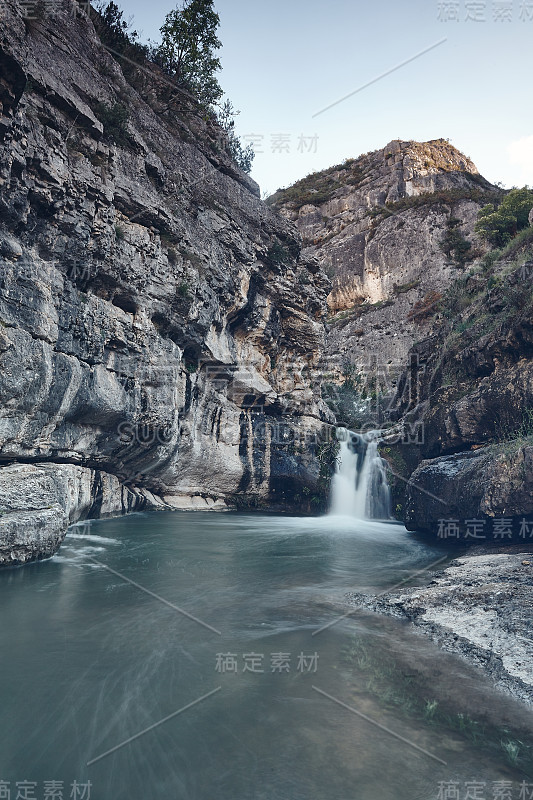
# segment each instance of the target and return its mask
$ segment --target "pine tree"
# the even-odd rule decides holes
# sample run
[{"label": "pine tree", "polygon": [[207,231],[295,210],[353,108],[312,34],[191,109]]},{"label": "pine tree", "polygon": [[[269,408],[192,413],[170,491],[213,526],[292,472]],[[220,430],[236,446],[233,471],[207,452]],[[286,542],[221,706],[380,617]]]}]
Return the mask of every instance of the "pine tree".
[{"label": "pine tree", "polygon": [[162,42],[158,49],[157,60],[169,75],[179,84],[196,96],[203,106],[208,107],[216,103],[223,94],[215,74],[222,67],[215,52],[222,46],[217,34],[220,22],[218,14],[214,11],[213,0],[183,0],[183,2],[167,15],[164,24],[161,28]]}]

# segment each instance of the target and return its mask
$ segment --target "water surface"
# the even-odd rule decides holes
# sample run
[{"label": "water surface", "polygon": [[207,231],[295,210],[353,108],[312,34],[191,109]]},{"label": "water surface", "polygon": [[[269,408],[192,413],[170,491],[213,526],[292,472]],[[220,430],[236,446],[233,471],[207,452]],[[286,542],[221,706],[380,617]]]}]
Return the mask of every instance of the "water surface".
[{"label": "water surface", "polygon": [[[15,782],[36,781],[35,797],[43,797],[44,781],[63,781],[67,798],[73,781],[90,782],[92,799],[169,798],[176,800],[423,800],[439,797],[439,782],[458,781],[464,796],[466,781],[486,781],[488,798],[494,781],[512,781],[515,793],[526,775],[497,739],[513,741],[531,724],[524,708],[494,691],[474,668],[436,648],[401,621],[357,612],[312,635],[347,611],[342,599],[347,591],[381,591],[431,565],[446,552],[417,540],[400,525],[338,518],[309,519],[229,513],[178,513],[134,516],[72,527],[59,554],[46,562],[0,572],[2,666],[0,780]],[[317,688],[407,740],[402,741],[319,692]],[[131,580],[191,615],[194,620],[119,577]],[[420,702],[442,709],[442,716],[420,713]],[[119,748],[122,742],[155,725],[150,731]],[[158,721],[191,706],[159,726]]]}]

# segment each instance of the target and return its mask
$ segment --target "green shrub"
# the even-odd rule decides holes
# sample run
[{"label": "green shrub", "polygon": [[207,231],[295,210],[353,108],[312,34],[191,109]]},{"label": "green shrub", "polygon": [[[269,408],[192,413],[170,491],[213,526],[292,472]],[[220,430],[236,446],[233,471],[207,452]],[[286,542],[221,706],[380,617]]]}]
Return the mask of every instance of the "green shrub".
[{"label": "green shrub", "polygon": [[24,91],[25,93],[29,93],[33,92],[37,90],[39,84],[33,79],[30,77],[28,77],[25,84]]},{"label": "green shrub", "polygon": [[502,748],[509,762],[514,766],[518,763],[521,749],[521,742],[511,740],[503,741],[502,739],[501,744]]},{"label": "green shrub", "polygon": [[393,284],[393,292],[395,295],[399,295],[403,293],[406,293],[413,289],[418,287],[421,280],[417,279],[403,284]]},{"label": "green shrub", "polygon": [[501,256],[503,251],[500,249],[494,249],[485,255],[482,261],[482,267],[485,272],[489,272],[493,266],[499,259]]},{"label": "green shrub", "polygon": [[167,256],[168,262],[172,265],[176,265],[178,262],[178,254],[175,248],[171,247],[170,246],[167,250]]},{"label": "green shrub", "polygon": [[494,420],[495,441],[501,443],[511,442],[517,440],[522,443],[530,440],[533,435],[533,408],[526,406],[519,411],[517,416],[512,410],[504,409]]},{"label": "green shrub", "polygon": [[376,216],[380,215],[389,216],[394,213],[410,208],[414,208],[434,205],[439,204],[448,204],[463,200],[471,200],[477,203],[484,203],[495,202],[500,198],[502,191],[498,189],[492,190],[477,188],[457,188],[448,190],[441,190],[434,192],[428,192],[418,195],[406,197],[397,201],[385,203],[385,206],[378,206],[370,211],[370,216]]},{"label": "green shrub", "polygon": [[467,289],[468,281],[468,276],[462,276],[448,287],[440,305],[440,308],[447,319],[453,319],[463,311],[473,301]]},{"label": "green shrub", "polygon": [[291,258],[288,248],[284,247],[280,242],[276,241],[269,249],[265,258],[265,261],[268,266],[275,269],[287,264]]},{"label": "green shrub", "polygon": [[104,137],[117,144],[123,146],[128,143],[127,123],[129,118],[129,111],[124,105],[117,103],[110,105],[103,102],[99,102],[95,109],[95,114],[102,124],[104,129]]},{"label": "green shrub", "polygon": [[529,226],[518,233],[507,245],[501,252],[499,256],[502,259],[506,259],[515,256],[524,246],[533,242],[533,226]]},{"label": "green shrub", "polygon": [[235,118],[240,112],[235,110],[230,100],[226,100],[217,114],[217,118],[220,125],[227,135],[227,146],[233,159],[244,172],[250,173],[255,155],[253,147],[250,143],[247,147],[243,147],[239,138],[235,132]]},{"label": "green shrub", "polygon": [[471,260],[472,243],[463,236],[460,230],[461,220],[451,216],[447,223],[447,231],[441,243],[441,248],[449,258],[453,258],[458,264],[463,265],[469,260]]},{"label": "green shrub", "polygon": [[[362,168],[354,159],[348,159],[341,164],[334,166],[323,172],[312,173],[286,189],[280,189],[266,200],[267,204],[276,208],[286,204],[290,205],[295,211],[307,204],[320,205],[332,199],[336,190],[346,185],[357,186],[366,177]],[[347,172],[347,175],[339,175],[338,172]]]},{"label": "green shrub", "polygon": [[188,261],[194,268],[201,272],[205,266],[205,264],[201,257],[196,253],[184,247],[179,247],[179,251],[183,258]]},{"label": "green shrub", "polygon": [[150,48],[138,42],[138,33],[131,29],[131,25],[123,17],[123,13],[112,0],[105,5],[101,2],[97,5],[97,10],[91,7],[91,18],[100,39],[114,58],[118,61],[126,78],[130,77],[135,70],[135,66],[131,62],[143,64],[146,60]]},{"label": "green shrub", "polygon": [[476,322],[476,318],[469,318],[471,319],[464,320],[460,322],[456,325],[455,329],[457,333],[462,333],[471,328]]},{"label": "green shrub", "polygon": [[516,188],[508,192],[499,204],[489,203],[483,207],[479,213],[475,229],[480,235],[496,247],[502,247],[508,244],[520,230],[528,227],[528,215],[533,206],[533,190],[526,186],[520,189]]}]

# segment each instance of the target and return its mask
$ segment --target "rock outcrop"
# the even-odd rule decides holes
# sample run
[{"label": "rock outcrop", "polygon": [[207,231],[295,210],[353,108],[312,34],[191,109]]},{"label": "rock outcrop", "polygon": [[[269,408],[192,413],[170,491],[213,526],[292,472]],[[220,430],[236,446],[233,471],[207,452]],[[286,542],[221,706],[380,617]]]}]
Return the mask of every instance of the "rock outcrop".
[{"label": "rock outcrop", "polygon": [[533,601],[531,591],[533,561],[531,552],[501,552],[470,555],[456,560],[432,580],[430,585],[406,588],[378,596],[350,595],[350,604],[382,613],[405,617],[446,650],[460,654],[490,675],[498,687],[528,703],[533,703],[533,670],[531,666],[531,645],[530,632],[533,619]]},{"label": "rock outcrop", "polygon": [[[316,370],[323,345],[325,302],[330,283],[315,260],[302,254],[297,229],[262,204],[256,184],[233,163],[218,125],[203,120],[191,102],[172,89],[156,67],[134,71],[128,82],[97,36],[91,21],[72,0],[29,23],[15,0],[2,5],[0,103],[0,514],[0,561],[10,563],[48,555],[57,547],[67,524],[79,518],[146,507],[216,507],[268,502],[277,507],[297,507],[302,486],[319,496],[316,448],[332,416],[321,400]],[[54,519],[46,536],[42,532],[47,518]],[[25,500],[23,485],[32,487]]]},{"label": "rock outcrop", "polygon": [[115,476],[106,473],[68,464],[41,463],[37,464],[14,464],[0,469],[0,495],[2,506],[0,518],[0,566],[21,563],[52,555],[60,545],[68,525],[81,518],[113,516],[122,513],[158,507],[162,503],[147,490],[130,489],[122,485]]},{"label": "rock outcrop", "polygon": [[[411,475],[407,487],[407,499],[405,513],[405,525],[414,530],[441,531],[442,538],[457,538],[472,543],[480,539],[499,541],[520,537],[526,541],[533,538],[533,525],[531,525],[531,537],[527,519],[533,517],[533,446],[520,446],[506,453],[505,448],[496,446],[423,461]],[[504,524],[495,528],[494,520],[504,520]],[[480,525],[474,526],[472,520],[479,520]]]},{"label": "rock outcrop", "polygon": [[419,441],[415,444],[396,443],[388,447],[386,455],[400,479],[395,486],[407,527],[445,535],[446,521],[454,520],[454,536],[472,541],[472,532],[466,521],[477,519],[493,530],[477,537],[500,542],[504,539],[531,540],[533,536],[533,330],[531,322],[533,299],[530,282],[533,271],[533,230],[529,228],[496,257],[479,261],[468,274],[451,287],[438,309],[434,309],[432,336],[414,347],[411,356],[414,369],[418,372],[417,391],[411,395],[405,391],[407,375],[399,382],[398,414],[419,430]]},{"label": "rock outcrop", "polygon": [[333,282],[328,300],[330,312],[325,369],[339,377],[346,362],[352,363],[361,374],[377,368],[393,373],[393,383],[404,367],[409,349],[420,336],[420,327],[425,328],[424,317],[417,309],[426,302],[434,302],[472,259],[484,249],[473,229],[481,205],[496,197],[499,191],[481,176],[472,162],[444,139],[423,143],[394,140],[381,149],[309,177],[285,190],[279,190],[268,201],[297,225],[302,235],[305,254],[316,257]]}]

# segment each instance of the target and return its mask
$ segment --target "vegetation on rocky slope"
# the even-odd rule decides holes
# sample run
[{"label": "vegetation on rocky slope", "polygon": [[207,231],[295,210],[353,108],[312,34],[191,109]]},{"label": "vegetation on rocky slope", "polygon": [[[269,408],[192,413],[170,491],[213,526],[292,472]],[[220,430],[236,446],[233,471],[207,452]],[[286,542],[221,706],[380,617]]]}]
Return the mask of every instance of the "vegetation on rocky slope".
[{"label": "vegetation on rocky slope", "polygon": [[507,245],[522,230],[528,227],[529,221],[528,217],[533,206],[533,191],[527,187],[515,188],[503,197],[499,204],[489,203],[481,209],[478,222],[475,229],[494,246],[499,247]]},{"label": "vegetation on rocky slope", "polygon": [[320,205],[332,199],[336,191],[346,186],[357,186],[363,181],[365,174],[363,161],[364,157],[357,159],[350,158],[339,164],[322,171],[312,173],[286,189],[279,189],[266,200],[267,204],[278,209],[285,205],[289,205],[295,212],[307,204]]},{"label": "vegetation on rocky slope", "polygon": [[467,379],[472,377],[471,371],[457,356],[489,333],[502,339],[509,337],[516,328],[530,319],[533,308],[533,295],[528,281],[533,273],[533,227],[529,227],[511,239],[505,247],[491,250],[487,255],[477,261],[468,272],[458,278],[441,297],[435,297],[433,303],[427,303],[426,314],[435,317],[443,343],[441,358],[444,378],[449,380],[462,378]]},{"label": "vegetation on rocky slope", "polygon": [[[153,77],[161,97],[168,105],[166,110],[181,108],[198,115],[218,127],[217,140],[242,170],[249,174],[255,154],[251,145],[243,146],[235,131],[235,118],[239,113],[229,100],[221,103],[223,92],[216,76],[221,67],[217,53],[221,45],[217,35],[220,19],[214,9],[212,0],[182,0],[181,4],[167,14],[161,29],[162,42],[149,45],[142,44],[138,34],[117,4],[111,0],[106,5],[102,0],[96,9],[91,8],[91,17],[100,40],[119,65],[125,77],[131,85],[145,95],[144,86],[147,78]],[[118,138],[111,132],[110,139],[121,145],[128,141],[122,125]],[[104,116],[118,116],[118,109],[100,109]]]},{"label": "vegetation on rocky slope", "polygon": [[[533,445],[533,329],[531,323],[533,312],[533,227],[529,226],[512,237],[504,248],[494,249],[478,260],[440,296],[425,305],[424,314],[432,323],[430,335],[414,346],[411,355],[416,364],[417,393],[411,394],[405,389],[412,381],[406,372],[400,382],[397,401],[400,417],[410,425],[419,424],[423,432],[422,442],[385,443],[383,454],[398,477],[392,481],[394,501],[404,507],[407,481],[446,499],[446,504],[427,513],[423,506],[431,506],[431,501],[420,499],[421,493],[411,491],[411,526],[430,527],[436,523],[431,514],[447,517],[445,508],[462,507],[466,516],[484,515],[512,517],[519,514],[528,516],[531,492],[530,449]],[[466,498],[480,497],[475,501],[469,513],[466,507]]]},{"label": "vegetation on rocky slope", "polygon": [[[409,208],[416,208],[440,204],[450,204],[462,200],[471,200],[477,203],[488,202],[502,196],[502,190],[478,186],[439,190],[405,197],[393,202],[389,202],[370,210],[369,215],[373,217],[387,217]],[[473,179],[474,175],[469,177]]]},{"label": "vegetation on rocky slope", "polygon": [[[387,202],[369,209],[369,216],[385,218],[401,210],[437,203],[448,203],[463,199],[470,199],[476,202],[490,203],[495,201],[494,187],[475,171],[474,165],[463,156],[460,166],[457,162],[457,151],[444,139],[422,144],[415,142],[407,143],[413,147],[413,159],[420,162],[419,167],[428,173],[432,171],[451,172],[458,170],[459,166],[466,170],[472,185],[453,189],[443,189],[404,197],[396,201]],[[308,204],[320,206],[334,198],[338,190],[358,187],[369,178],[380,162],[381,154],[386,163],[394,159],[394,152],[382,152],[365,153],[357,158],[348,158],[343,162],[324,170],[312,173],[288,187],[279,189],[266,200],[268,204],[278,209],[285,206],[295,211]],[[439,151],[444,148],[445,158]]]}]

